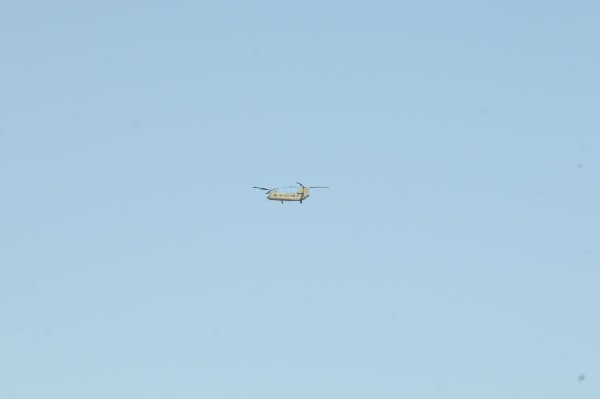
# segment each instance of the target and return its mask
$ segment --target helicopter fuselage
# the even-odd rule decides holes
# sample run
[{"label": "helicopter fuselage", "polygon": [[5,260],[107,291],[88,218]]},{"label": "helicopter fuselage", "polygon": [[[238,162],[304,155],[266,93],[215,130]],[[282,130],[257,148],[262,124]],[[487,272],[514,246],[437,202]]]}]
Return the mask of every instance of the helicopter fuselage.
[{"label": "helicopter fuselage", "polygon": [[311,188],[330,188],[327,186],[305,186],[298,182],[296,183],[301,187],[295,192],[278,192],[276,188],[270,188],[254,186],[252,188],[266,191],[267,197],[268,200],[284,202],[285,201],[294,201],[302,203],[305,199],[309,197]]},{"label": "helicopter fuselage", "polygon": [[282,192],[272,191],[268,193],[267,198],[274,201],[297,201],[301,202],[305,199],[310,196],[309,189],[306,187],[297,190],[296,193]]}]

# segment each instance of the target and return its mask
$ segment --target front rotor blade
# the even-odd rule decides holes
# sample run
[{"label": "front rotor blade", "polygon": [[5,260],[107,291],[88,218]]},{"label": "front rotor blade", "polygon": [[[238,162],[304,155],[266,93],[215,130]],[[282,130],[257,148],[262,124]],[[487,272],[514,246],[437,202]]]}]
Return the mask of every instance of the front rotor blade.
[{"label": "front rotor blade", "polygon": [[273,190],[268,188],[258,187],[254,186],[253,188],[267,191]]}]

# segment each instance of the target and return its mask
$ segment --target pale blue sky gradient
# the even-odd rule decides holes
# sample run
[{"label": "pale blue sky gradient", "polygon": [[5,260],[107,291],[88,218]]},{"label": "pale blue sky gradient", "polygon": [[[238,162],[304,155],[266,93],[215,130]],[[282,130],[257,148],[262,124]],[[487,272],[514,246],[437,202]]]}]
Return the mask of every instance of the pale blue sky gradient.
[{"label": "pale blue sky gradient", "polygon": [[[430,1],[424,2],[282,1],[89,1],[7,2],[0,9],[0,399],[251,398],[394,398],[519,399],[598,398],[600,394],[600,119],[600,3],[596,1]],[[333,187],[316,192],[304,204],[269,202],[254,186],[285,186],[296,182]]]}]

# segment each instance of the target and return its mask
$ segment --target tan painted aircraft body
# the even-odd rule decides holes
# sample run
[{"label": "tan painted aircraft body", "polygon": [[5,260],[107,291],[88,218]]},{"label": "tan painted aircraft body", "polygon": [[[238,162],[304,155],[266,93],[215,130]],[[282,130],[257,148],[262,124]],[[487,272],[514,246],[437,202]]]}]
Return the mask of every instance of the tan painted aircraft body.
[{"label": "tan painted aircraft body", "polygon": [[302,203],[306,199],[310,196],[310,188],[328,188],[330,187],[316,186],[308,187],[304,186],[300,183],[296,183],[300,185],[300,188],[297,189],[295,193],[289,192],[280,192],[275,189],[271,189],[260,187],[252,187],[254,188],[267,191],[267,199],[275,201],[281,201],[282,204],[285,201],[294,201]]}]

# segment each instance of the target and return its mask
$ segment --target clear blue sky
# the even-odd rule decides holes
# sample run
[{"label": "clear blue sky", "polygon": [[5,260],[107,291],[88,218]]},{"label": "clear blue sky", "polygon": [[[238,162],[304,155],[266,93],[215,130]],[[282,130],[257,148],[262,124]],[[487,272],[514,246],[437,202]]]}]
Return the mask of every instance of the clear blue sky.
[{"label": "clear blue sky", "polygon": [[[0,397],[9,399],[202,398],[226,399],[435,398],[477,399],[600,398],[600,119],[600,3],[596,1],[302,1],[91,1],[6,1],[0,8]],[[254,186],[281,186],[295,183],[333,186],[316,192],[304,204],[269,202]]]}]

